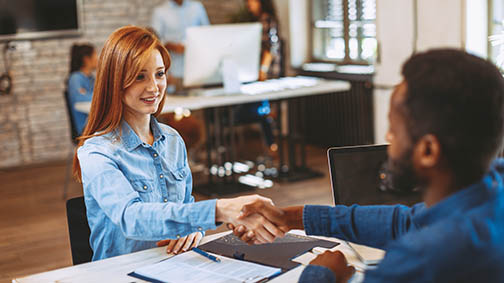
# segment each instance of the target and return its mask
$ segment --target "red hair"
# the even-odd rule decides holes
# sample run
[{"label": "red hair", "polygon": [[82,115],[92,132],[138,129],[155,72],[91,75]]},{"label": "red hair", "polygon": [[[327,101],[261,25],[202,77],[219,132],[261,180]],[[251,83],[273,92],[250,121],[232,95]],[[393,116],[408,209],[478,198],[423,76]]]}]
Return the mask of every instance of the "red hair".
[{"label": "red hair", "polygon": [[[101,52],[97,69],[97,74],[90,111],[87,124],[84,129],[82,135],[78,138],[79,142],[77,148],[83,145],[86,140],[92,137],[106,134],[119,128],[123,115],[124,104],[122,100],[125,89],[132,85],[140,72],[142,67],[150,56],[152,50],[158,49],[162,57],[165,67],[165,72],[169,68],[171,60],[168,52],[155,35],[146,29],[134,26],[125,26],[114,31],[107,40]],[[76,150],[74,157],[73,164],[73,176],[82,183],[81,170]],[[163,108],[166,95],[164,95],[155,114],[156,117]]]}]

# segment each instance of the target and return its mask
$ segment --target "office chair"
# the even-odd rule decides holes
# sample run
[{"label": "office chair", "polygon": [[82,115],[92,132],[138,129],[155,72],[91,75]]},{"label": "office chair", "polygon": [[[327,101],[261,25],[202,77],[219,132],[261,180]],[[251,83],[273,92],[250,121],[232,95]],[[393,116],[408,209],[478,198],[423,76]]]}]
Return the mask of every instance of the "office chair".
[{"label": "office chair", "polygon": [[89,244],[90,230],[87,219],[84,197],[71,198],[66,202],[67,218],[69,233],[72,256],[72,263],[75,265],[92,261],[93,252]]},{"label": "office chair", "polygon": [[63,190],[63,199],[66,199],[67,195],[71,172],[74,150],[78,143],[77,138],[79,135],[75,125],[71,109],[70,101],[68,95],[68,91],[69,90],[65,89],[64,94],[64,98],[68,116],[69,125],[71,140],[73,145],[72,149],[67,157],[67,162],[65,178]]},{"label": "office chair", "polygon": [[413,191],[408,193],[400,191],[393,187],[390,180],[390,172],[388,172],[386,166],[388,145],[366,145],[364,146],[336,147],[328,149],[328,156],[332,187],[334,204],[352,205],[353,204],[365,205],[382,204],[400,204],[411,205],[422,201],[420,192]]}]

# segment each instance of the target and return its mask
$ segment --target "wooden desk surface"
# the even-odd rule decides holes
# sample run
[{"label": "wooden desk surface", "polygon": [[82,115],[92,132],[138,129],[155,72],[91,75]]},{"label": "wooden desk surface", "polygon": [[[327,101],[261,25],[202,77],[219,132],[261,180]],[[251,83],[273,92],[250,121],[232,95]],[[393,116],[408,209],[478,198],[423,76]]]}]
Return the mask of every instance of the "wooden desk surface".
[{"label": "wooden desk surface", "polygon": [[[211,96],[207,97],[203,96],[167,96],[162,113],[169,113],[174,112],[178,108],[194,110],[216,107],[235,105],[266,100],[272,101],[298,97],[303,97],[328,93],[345,91],[349,90],[351,86],[349,82],[336,80],[327,80],[321,79],[317,85],[283,90],[252,95],[242,94],[237,94],[221,96]],[[75,109],[83,113],[89,113],[91,105],[91,102],[80,102],[75,104]]]},{"label": "wooden desk surface", "polygon": [[[97,261],[79,265],[72,266],[32,275],[11,280],[14,283],[24,283],[61,282],[147,282],[128,276],[127,274],[142,266],[152,264],[172,256],[165,253],[165,247],[160,247]],[[365,269],[365,265],[360,262],[354,252],[345,242],[334,238],[316,237],[341,243],[332,250],[341,250],[345,255],[349,263],[353,265],[358,269]],[[285,282],[297,282],[305,266],[301,265],[268,282],[276,283]],[[201,244],[203,244],[230,233],[230,231],[220,233],[204,237]],[[305,235],[304,231],[298,230],[294,230],[290,232],[300,235]],[[314,256],[310,252],[302,256],[305,257],[305,261]],[[356,276],[357,279],[363,276]]]}]

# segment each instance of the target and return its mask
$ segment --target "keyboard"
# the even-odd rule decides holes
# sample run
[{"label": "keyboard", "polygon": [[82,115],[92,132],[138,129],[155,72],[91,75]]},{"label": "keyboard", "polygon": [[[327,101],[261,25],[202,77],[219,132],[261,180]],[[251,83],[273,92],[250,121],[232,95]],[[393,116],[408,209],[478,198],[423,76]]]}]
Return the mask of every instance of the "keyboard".
[{"label": "keyboard", "polygon": [[295,89],[314,86],[320,83],[321,79],[319,78],[303,76],[298,76],[294,77],[285,77],[277,79],[273,79],[265,81],[261,81],[244,84],[240,87],[240,93],[226,93],[224,88],[216,88],[202,89],[194,90],[190,92],[190,96],[209,97],[218,96],[241,95],[245,94],[248,95],[256,95],[258,94],[275,92],[292,89]]}]

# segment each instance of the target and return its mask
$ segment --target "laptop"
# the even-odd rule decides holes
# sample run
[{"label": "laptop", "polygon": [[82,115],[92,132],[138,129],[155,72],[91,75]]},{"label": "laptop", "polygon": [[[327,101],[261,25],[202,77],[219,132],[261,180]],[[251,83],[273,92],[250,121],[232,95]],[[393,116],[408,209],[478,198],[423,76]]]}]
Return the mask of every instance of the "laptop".
[{"label": "laptop", "polygon": [[421,201],[421,194],[418,192],[405,193],[394,188],[390,181],[390,174],[387,169],[387,144],[380,145],[369,145],[342,147],[334,147],[328,149],[328,157],[331,179],[333,194],[333,200],[335,205],[339,204],[348,205],[357,204],[361,205],[384,204],[398,204],[412,205]]}]

